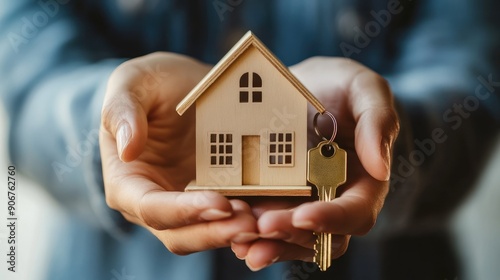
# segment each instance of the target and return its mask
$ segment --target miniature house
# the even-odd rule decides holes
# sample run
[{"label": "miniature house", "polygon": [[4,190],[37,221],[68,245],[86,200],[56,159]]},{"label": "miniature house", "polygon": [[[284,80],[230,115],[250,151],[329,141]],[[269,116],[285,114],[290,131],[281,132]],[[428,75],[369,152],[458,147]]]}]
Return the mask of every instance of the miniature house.
[{"label": "miniature house", "polygon": [[196,179],[186,189],[187,191],[200,190],[214,190],[226,195],[311,196],[311,189],[306,183],[307,127],[307,108],[308,102],[320,112],[324,112],[323,106],[249,30],[242,38],[228,53],[177,106],[177,112],[181,115],[195,103],[196,109]]}]

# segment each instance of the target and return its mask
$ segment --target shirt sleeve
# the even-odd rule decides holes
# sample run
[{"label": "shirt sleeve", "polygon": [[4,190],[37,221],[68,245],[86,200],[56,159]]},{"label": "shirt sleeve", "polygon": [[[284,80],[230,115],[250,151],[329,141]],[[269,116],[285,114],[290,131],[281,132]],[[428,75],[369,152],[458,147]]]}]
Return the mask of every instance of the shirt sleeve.
[{"label": "shirt sleeve", "polygon": [[74,12],[73,2],[60,0],[36,1],[0,1],[0,62],[1,81],[0,86],[1,97],[9,118],[9,149],[11,160],[21,172],[38,182],[67,209],[75,212],[95,226],[105,229],[117,236],[123,233],[124,219],[116,212],[108,208],[105,202],[98,141],[101,107],[107,79],[114,68],[124,60],[113,59],[106,41],[89,26],[84,24]]}]

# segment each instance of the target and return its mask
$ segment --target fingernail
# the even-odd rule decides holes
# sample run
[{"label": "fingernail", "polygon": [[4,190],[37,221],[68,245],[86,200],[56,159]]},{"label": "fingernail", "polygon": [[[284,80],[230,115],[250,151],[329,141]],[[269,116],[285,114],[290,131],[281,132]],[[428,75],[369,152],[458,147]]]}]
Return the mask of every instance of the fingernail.
[{"label": "fingernail", "polygon": [[272,231],[274,232],[266,233],[261,233],[260,236],[261,238],[272,239],[281,239],[285,240],[290,238],[291,236],[291,235],[285,232],[281,231]]},{"label": "fingernail", "polygon": [[279,258],[280,257],[277,257],[275,258],[268,263],[265,264],[261,266],[255,267],[250,264],[251,263],[246,262],[246,263],[250,270],[253,270],[251,271],[256,272],[265,268],[275,263]]},{"label": "fingernail", "polygon": [[311,221],[307,220],[303,220],[301,221],[292,221],[293,226],[297,228],[312,230],[316,228],[316,225]]},{"label": "fingernail", "polygon": [[200,218],[206,221],[211,221],[218,220],[230,217],[233,214],[230,212],[223,211],[216,209],[207,209],[200,214]]},{"label": "fingernail", "polygon": [[130,141],[131,134],[131,130],[129,124],[126,123],[121,125],[118,129],[116,136],[117,142],[117,147],[120,159],[122,159],[123,150],[126,148]]},{"label": "fingernail", "polygon": [[236,257],[240,260],[245,260],[246,255],[244,256],[239,255],[233,248],[232,250]]},{"label": "fingernail", "polygon": [[249,232],[244,232],[242,233],[238,233],[231,241],[238,244],[241,243],[246,243],[255,240],[259,238],[259,236],[257,233]]}]

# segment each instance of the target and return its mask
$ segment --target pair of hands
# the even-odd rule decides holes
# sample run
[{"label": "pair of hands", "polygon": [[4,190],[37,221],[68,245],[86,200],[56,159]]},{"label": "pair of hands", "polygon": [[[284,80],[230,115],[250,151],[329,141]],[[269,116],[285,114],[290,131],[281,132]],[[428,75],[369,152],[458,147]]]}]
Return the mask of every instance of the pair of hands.
[{"label": "pair of hands", "polygon": [[257,271],[278,261],[295,260],[312,261],[315,237],[312,231],[333,233],[333,258],[339,257],[345,252],[351,235],[366,234],[374,224],[388,191],[392,146],[400,128],[390,89],[384,79],[364,66],[347,59],[320,57],[306,60],[290,68],[294,74],[337,118],[339,127],[336,142],[348,152],[348,180],[338,191],[340,197],[330,202],[307,202],[302,199],[259,198],[248,201],[227,198],[215,192],[183,192],[185,187],[195,176],[195,120],[193,108],[180,118],[174,109],[181,99],[201,80],[211,67],[188,57],[170,53],[154,53],[125,62],[114,71],[109,80],[103,107],[100,142],[107,204],[112,208],[122,213],[127,220],[148,229],[173,253],[181,255],[211,249],[230,246],[237,257],[245,260],[248,268]]}]

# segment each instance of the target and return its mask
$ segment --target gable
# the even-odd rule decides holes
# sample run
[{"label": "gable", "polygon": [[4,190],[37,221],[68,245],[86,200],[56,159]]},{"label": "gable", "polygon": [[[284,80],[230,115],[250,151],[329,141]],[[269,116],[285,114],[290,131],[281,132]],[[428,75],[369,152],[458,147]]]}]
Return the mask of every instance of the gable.
[{"label": "gable", "polygon": [[[181,115],[203,94],[204,94],[211,85],[226,71],[230,71],[230,66],[235,63],[244,63],[248,57],[243,54],[247,53],[252,50],[256,50],[258,54],[268,61],[270,65],[276,69],[292,86],[296,88],[299,93],[321,113],[325,111],[324,107],[293,75],[263,44],[263,43],[254,36],[250,30],[240,40],[210,71],[177,106],[176,110]],[[251,63],[251,61],[246,62]]]}]

